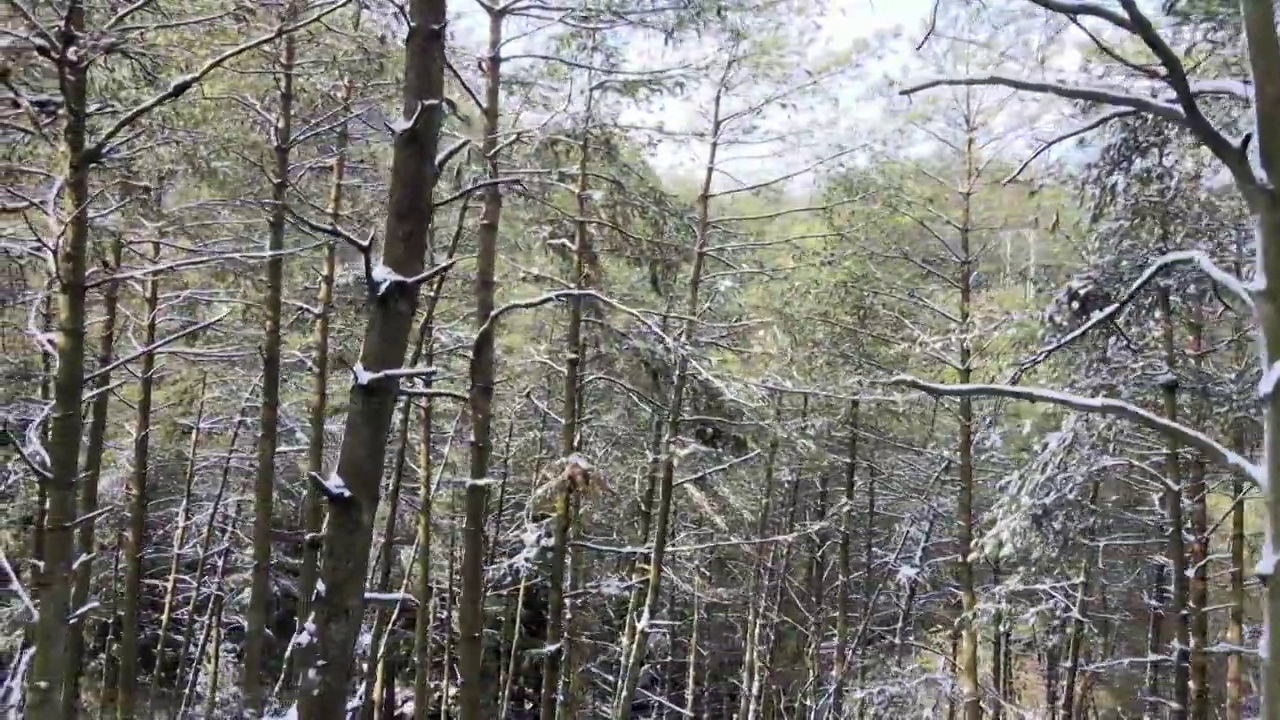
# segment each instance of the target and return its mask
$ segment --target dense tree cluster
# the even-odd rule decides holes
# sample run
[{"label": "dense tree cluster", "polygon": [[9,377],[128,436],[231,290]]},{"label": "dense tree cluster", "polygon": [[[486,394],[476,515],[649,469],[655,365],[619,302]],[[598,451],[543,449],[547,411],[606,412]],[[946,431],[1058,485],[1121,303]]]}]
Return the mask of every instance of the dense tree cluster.
[{"label": "dense tree cluster", "polygon": [[0,558],[0,708],[16,717],[403,719],[737,718],[1280,719],[1278,584],[1280,497],[1268,480],[1280,473],[1280,270],[1280,48],[1274,1],[940,0],[918,28],[831,43],[832,8],[772,0],[597,2],[386,0],[5,1],[0,16]]}]

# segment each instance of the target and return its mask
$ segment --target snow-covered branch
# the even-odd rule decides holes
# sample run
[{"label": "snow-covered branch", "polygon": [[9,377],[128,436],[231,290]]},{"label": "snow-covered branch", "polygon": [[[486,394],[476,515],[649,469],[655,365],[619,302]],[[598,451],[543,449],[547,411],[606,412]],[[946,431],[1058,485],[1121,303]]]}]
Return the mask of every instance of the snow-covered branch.
[{"label": "snow-covered branch", "polygon": [[393,285],[400,284],[416,287],[450,270],[462,258],[451,258],[416,275],[409,277],[400,274],[382,262],[368,270],[368,280],[370,291],[377,296],[383,296]]},{"label": "snow-covered branch", "polygon": [[1176,122],[1184,122],[1186,118],[1182,110],[1176,105],[1151,98],[1107,88],[1069,85],[1061,83],[1031,81],[997,74],[983,76],[938,78],[907,87],[898,92],[902,96],[910,96],[927,90],[943,87],[966,86],[1000,86],[1022,91],[1055,96],[1070,100],[1077,100],[1133,109]]},{"label": "snow-covered branch", "polygon": [[1177,439],[1235,470],[1241,472],[1265,490],[1267,478],[1263,469],[1202,432],[1155,414],[1130,403],[1110,398],[1081,396],[1051,389],[989,384],[946,384],[932,383],[907,375],[899,375],[885,382],[890,385],[913,388],[935,397],[999,397],[1032,402],[1043,402],[1079,411],[1116,416],[1129,420],[1139,425]]},{"label": "snow-covered branch", "polygon": [[343,479],[335,472],[328,479],[318,473],[312,472],[307,475],[319,492],[330,502],[338,502],[353,499],[353,495]]},{"label": "snow-covered branch", "polygon": [[1020,363],[1005,382],[1010,385],[1016,384],[1025,373],[1047,360],[1050,356],[1102,324],[1113,321],[1117,314],[1131,303],[1149,283],[1167,268],[1177,265],[1194,263],[1213,281],[1224,288],[1233,296],[1242,302],[1252,311],[1254,307],[1252,293],[1235,275],[1224,270],[1202,251],[1174,251],[1159,257],[1133,282],[1122,296],[1075,329],[1058,340],[1042,348]]},{"label": "snow-covered branch", "polygon": [[356,384],[364,387],[377,381],[390,378],[398,380],[404,378],[430,377],[438,374],[439,369],[434,367],[412,368],[397,368],[373,371],[365,368],[361,362],[357,362],[351,369]]}]

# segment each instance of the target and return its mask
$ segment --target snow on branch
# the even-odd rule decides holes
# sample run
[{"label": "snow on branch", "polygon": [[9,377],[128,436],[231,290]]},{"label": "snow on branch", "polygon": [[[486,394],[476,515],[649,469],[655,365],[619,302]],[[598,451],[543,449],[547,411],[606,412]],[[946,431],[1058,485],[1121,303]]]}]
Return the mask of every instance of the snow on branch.
[{"label": "snow on branch", "polygon": [[394,139],[416,128],[424,109],[430,107],[434,108],[440,106],[440,101],[435,99],[429,100],[422,100],[418,102],[410,116],[406,118],[402,116],[398,119],[392,122],[385,122],[386,127],[390,131]]},{"label": "snow on branch", "polygon": [[376,296],[382,296],[392,287],[398,284],[412,287],[416,287],[450,270],[462,258],[452,258],[413,276],[404,276],[381,262],[367,271],[370,292]]},{"label": "snow on branch", "polygon": [[30,596],[20,582],[20,576],[12,566],[3,550],[0,550],[0,567],[11,580],[11,584],[10,589],[14,590],[22,605],[30,614],[32,621],[37,621],[39,617],[39,613]]},{"label": "snow on branch", "polygon": [[1115,26],[1133,33],[1135,28],[1126,15],[1112,8],[1099,3],[1082,0],[1029,0],[1034,4],[1049,11],[1073,17],[1085,16],[1100,18]]},{"label": "snow on branch", "polygon": [[1027,92],[1050,95],[1070,100],[1076,100],[1128,108],[1180,123],[1185,122],[1186,117],[1181,108],[1171,103],[1107,88],[1070,85],[1061,83],[1032,81],[996,74],[983,76],[938,78],[907,87],[898,92],[903,96],[911,96],[927,90],[943,87],[968,86],[999,86]]},{"label": "snow on branch", "polygon": [[1218,461],[1244,474],[1261,488],[1266,490],[1267,480],[1264,469],[1197,430],[1155,414],[1130,403],[1106,397],[1087,397],[1050,389],[988,384],[946,384],[932,383],[907,375],[899,375],[885,382],[890,385],[912,388],[935,397],[999,397],[1032,402],[1043,402],[1079,411],[1116,416],[1129,420],[1139,425],[1177,439],[1203,452]]},{"label": "snow on branch", "polygon": [[1042,348],[1020,363],[1006,381],[1008,385],[1015,385],[1024,374],[1042,363],[1055,353],[1100,325],[1114,320],[1115,316],[1133,301],[1148,284],[1169,267],[1184,264],[1195,264],[1208,277],[1246,305],[1251,311],[1255,308],[1252,293],[1235,275],[1224,270],[1202,251],[1174,251],[1159,257],[1133,282],[1122,296],[1075,329],[1055,342]]},{"label": "snow on branch", "polygon": [[438,374],[439,369],[434,367],[410,368],[397,368],[374,371],[366,369],[361,362],[357,362],[351,369],[356,385],[366,386],[383,379],[392,378],[398,380],[402,378],[408,378],[429,377]]},{"label": "snow on branch", "polygon": [[328,479],[318,473],[312,472],[307,475],[321,494],[331,502],[338,502],[352,499],[354,495],[343,480],[335,471]]}]

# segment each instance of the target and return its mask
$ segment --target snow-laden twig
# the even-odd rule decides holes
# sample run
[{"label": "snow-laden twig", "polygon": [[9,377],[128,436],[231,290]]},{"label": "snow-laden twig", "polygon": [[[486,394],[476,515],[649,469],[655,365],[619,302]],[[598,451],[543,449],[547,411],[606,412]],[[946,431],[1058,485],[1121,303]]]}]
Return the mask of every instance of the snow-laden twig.
[{"label": "snow-laden twig", "polygon": [[393,138],[397,138],[416,127],[422,115],[422,111],[426,108],[439,106],[441,101],[434,99],[430,100],[421,100],[415,107],[412,114],[408,117],[401,117],[394,121],[389,122],[385,122],[386,128],[392,133]]},{"label": "snow-laden twig", "polygon": [[10,563],[5,552],[0,548],[0,566],[11,579],[11,587],[15,592],[23,605],[31,615],[32,621],[36,621],[39,617],[39,613],[30,596],[20,582],[18,573],[14,569]]},{"label": "snow-laden twig", "polygon": [[912,388],[936,397],[999,397],[1032,402],[1043,402],[1075,410],[1122,417],[1144,427],[1173,437],[1205,453],[1214,459],[1242,473],[1265,491],[1268,484],[1264,469],[1201,432],[1148,411],[1131,403],[1104,397],[1087,397],[1050,389],[989,384],[950,384],[932,383],[907,375],[900,375],[887,380],[886,384]]},{"label": "snow-laden twig", "polygon": [[131,362],[147,354],[152,353],[187,336],[217,324],[227,317],[231,311],[227,310],[222,313],[210,319],[188,327],[155,342],[94,371],[86,376],[85,382],[88,383],[115,369]]}]

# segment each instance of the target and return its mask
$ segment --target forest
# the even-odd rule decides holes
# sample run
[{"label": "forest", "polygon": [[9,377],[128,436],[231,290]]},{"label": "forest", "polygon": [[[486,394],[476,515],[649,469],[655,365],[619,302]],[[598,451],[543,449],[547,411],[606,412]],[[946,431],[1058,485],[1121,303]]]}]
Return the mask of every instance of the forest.
[{"label": "forest", "polygon": [[337,720],[897,720],[1280,720],[1280,635],[1267,627],[1280,614],[1279,541],[1280,392],[1280,258],[1280,36],[1272,0],[0,0],[0,713],[10,718]]}]

